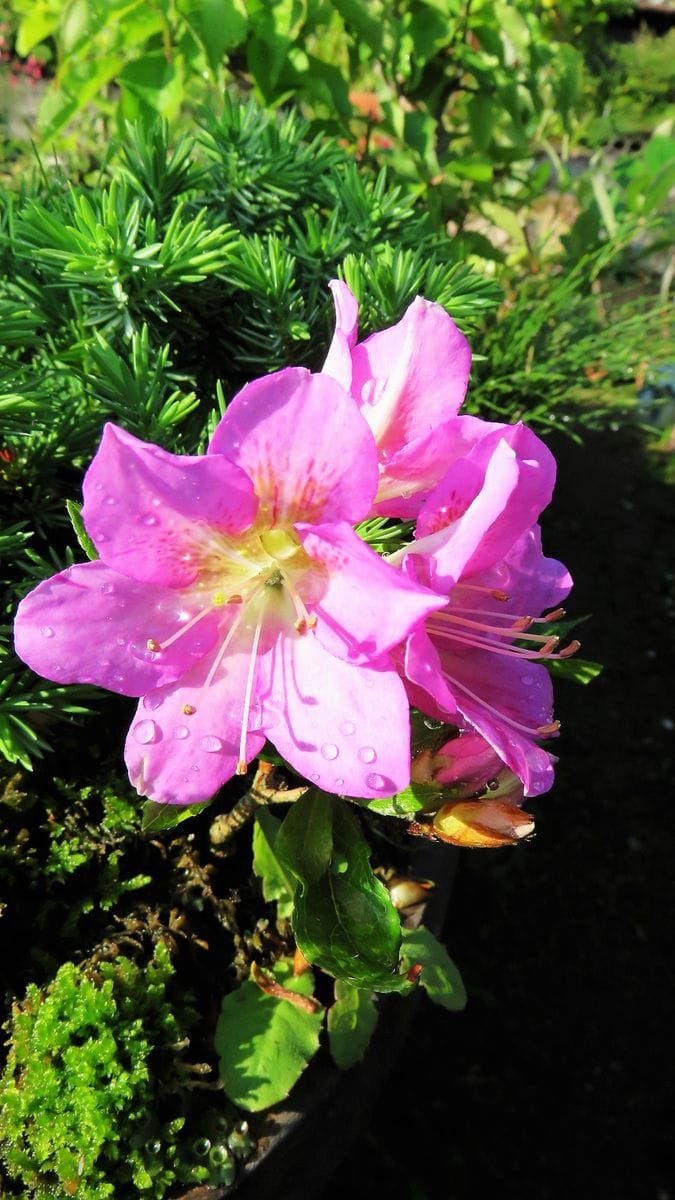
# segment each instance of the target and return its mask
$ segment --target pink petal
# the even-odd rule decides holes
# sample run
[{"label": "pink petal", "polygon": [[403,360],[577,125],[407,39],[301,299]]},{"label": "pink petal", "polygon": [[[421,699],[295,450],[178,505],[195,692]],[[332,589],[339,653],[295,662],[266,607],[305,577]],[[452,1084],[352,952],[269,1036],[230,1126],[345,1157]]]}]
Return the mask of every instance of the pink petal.
[{"label": "pink petal", "polygon": [[356,343],[358,330],[358,302],[346,284],[340,280],[332,280],[329,284],[333,297],[336,313],[336,329],[325,362],[321,369],[322,373],[334,378],[346,391],[350,392],[352,376],[352,367],[351,352]]},{"label": "pink petal", "polygon": [[422,712],[448,723],[454,723],[458,715],[457,705],[453,694],[448,687],[442,675],[442,667],[437,649],[425,631],[421,629],[413,633],[407,640],[403,665],[410,702]]},{"label": "pink petal", "polygon": [[269,526],[297,521],[345,520],[355,523],[368,513],[377,487],[377,453],[370,431],[348,394],[329,376],[311,374],[303,368],[289,368],[249,383],[233,400],[216,429],[208,453],[222,453],[240,466],[253,481],[260,504],[260,516]]},{"label": "pink petal", "polygon": [[418,529],[428,528],[427,514],[429,510],[442,513],[445,526],[416,540],[410,552],[414,554],[433,558],[434,586],[440,591],[447,591],[467,573],[467,565],[478,553],[483,542],[508,506],[519,479],[519,470],[515,453],[504,440],[500,440],[485,470],[470,457],[459,460],[437,488],[420,515]]},{"label": "pink petal", "polygon": [[429,590],[386,562],[357,536],[348,524],[314,525],[296,524],[296,531],[308,556],[323,567],[325,571],[323,589],[313,608],[317,616],[316,636],[325,648],[338,657],[358,661],[368,661],[380,656],[404,640],[414,627],[423,623],[426,616],[444,606],[446,599]]},{"label": "pink petal", "polygon": [[101,445],[84,479],[83,521],[103,560],[108,565],[134,579],[176,587],[187,586],[198,575],[202,558],[210,553],[209,542],[213,529],[235,536],[247,529],[256,518],[257,504],[250,481],[238,468],[221,456],[179,456],[142,441],[109,422],[105,427]]},{"label": "pink petal", "polygon": [[334,658],[323,649],[318,639],[312,634],[297,638],[280,637],[274,650],[271,696],[265,703],[265,720],[269,738],[284,757],[303,776],[327,791],[356,797],[371,798],[391,795],[406,787],[410,778],[409,708],[403,684],[394,670],[385,665],[357,666]]},{"label": "pink petal", "polygon": [[454,653],[442,647],[440,657],[449,685],[456,697],[458,708],[474,728],[488,741],[502,760],[517,774],[524,784],[525,795],[539,794],[552,787],[553,771],[551,755],[537,744],[535,729],[552,721],[552,686],[549,674],[545,667],[529,660],[505,657],[474,649],[467,653]]},{"label": "pink petal", "polygon": [[[140,793],[158,803],[193,804],[208,800],[234,775],[238,761],[243,712],[243,701],[250,660],[246,647],[230,654],[207,688],[206,680],[215,655],[210,654],[179,682],[154,694],[150,712],[141,701],[131,725],[125,746],[125,759],[131,781]],[[266,739],[260,729],[249,729],[246,740],[246,761],[250,760],[261,751]],[[261,717],[260,705],[252,708],[254,722],[259,724]],[[257,668],[264,669],[260,659]]]},{"label": "pink petal", "polygon": [[38,585],[19,605],[15,623],[15,642],[17,653],[36,673],[61,683],[93,683],[118,693],[137,696],[179,678],[212,646],[217,636],[218,621],[215,614],[208,615],[160,654],[147,650],[148,638],[162,642],[178,630],[198,609],[191,597],[181,592],[133,581],[98,562],[78,564]]},{"label": "pink petal", "polygon": [[456,414],[465,396],[470,369],[471,355],[467,341],[441,306],[417,296],[397,325],[372,335],[352,351],[352,392],[375,436],[381,455],[392,454],[410,442],[428,434]]}]

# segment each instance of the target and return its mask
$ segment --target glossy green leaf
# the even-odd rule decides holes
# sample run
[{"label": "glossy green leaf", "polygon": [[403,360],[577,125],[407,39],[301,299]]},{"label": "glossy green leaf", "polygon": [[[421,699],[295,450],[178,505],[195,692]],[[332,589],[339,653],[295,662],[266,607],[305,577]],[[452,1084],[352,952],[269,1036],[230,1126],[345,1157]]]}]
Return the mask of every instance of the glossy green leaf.
[{"label": "glossy green leaf", "polygon": [[143,832],[149,832],[153,833],[173,828],[190,818],[197,815],[209,807],[211,801],[190,805],[158,804],[152,801],[146,801],[143,806],[141,827]]},{"label": "glossy green leaf", "polygon": [[554,677],[565,678],[580,684],[587,684],[600,675],[603,669],[602,664],[573,657],[566,659],[551,659],[546,664],[549,671]]},{"label": "glossy green leaf", "polygon": [[369,1044],[378,1019],[378,1014],[371,991],[356,988],[341,980],[335,980],[335,1002],[328,1011],[327,1023],[330,1051],[337,1066],[345,1070],[351,1067],[361,1060]]},{"label": "glossy green leaf", "polygon": [[223,62],[226,50],[232,49],[245,41],[248,25],[244,0],[183,0],[179,0],[178,9],[202,47],[214,76]]},{"label": "glossy green leaf", "polygon": [[422,968],[419,983],[427,992],[432,1001],[452,1011],[460,1011],[465,1007],[467,998],[464,986],[458,970],[450,958],[445,948],[431,932],[424,925],[412,930],[403,930],[403,961],[407,969],[418,965]]},{"label": "glossy green leaf", "polygon": [[400,919],[385,887],[374,875],[369,864],[369,849],[357,821],[343,800],[312,789],[293,805],[285,819],[276,841],[276,852],[298,881],[292,921],[297,943],[307,959],[330,974],[357,987],[381,991],[404,990],[408,985],[404,977],[396,974],[401,938]]},{"label": "glossy green leaf", "polygon": [[264,899],[269,902],[277,902],[279,917],[291,918],[295,886],[295,880],[285,869],[278,857],[275,848],[277,836],[282,823],[280,819],[273,816],[267,808],[261,807],[256,814],[253,835],[253,871],[261,879]]},{"label": "glossy green leaf", "polygon": [[[215,1047],[219,1057],[221,1077],[226,1094],[234,1103],[248,1111],[259,1111],[283,1099],[288,1093],[318,1049],[320,1031],[324,1014],[320,1007],[313,1013],[305,1011],[287,1000],[266,994],[251,979],[224,998],[215,1033]],[[291,963],[287,961],[276,964],[273,974],[277,982],[290,991],[306,996],[312,994],[313,980],[311,973],[293,977]]]}]

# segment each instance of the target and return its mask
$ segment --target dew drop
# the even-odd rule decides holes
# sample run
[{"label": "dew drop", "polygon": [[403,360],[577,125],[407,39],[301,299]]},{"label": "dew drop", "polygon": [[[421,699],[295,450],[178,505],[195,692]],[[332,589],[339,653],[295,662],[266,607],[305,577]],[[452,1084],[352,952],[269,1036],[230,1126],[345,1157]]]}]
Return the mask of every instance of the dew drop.
[{"label": "dew drop", "polygon": [[182,740],[186,739],[189,735],[189,730],[187,726],[183,725],[179,725],[174,728],[173,733],[173,737],[178,740]]},{"label": "dew drop", "polygon": [[136,741],[143,745],[149,744],[156,740],[158,730],[154,721],[150,720],[142,720],[133,726],[133,735]]},{"label": "dew drop", "polygon": [[116,502],[115,498],[110,496],[106,496],[104,500],[104,504],[111,506],[115,504]]},{"label": "dew drop", "polygon": [[376,761],[377,755],[374,749],[369,746],[364,746],[359,749],[358,753],[358,757],[364,764],[371,764]]},{"label": "dew drop", "polygon": [[141,523],[146,526],[155,526],[158,522],[158,518],[152,514],[148,514],[141,518]]},{"label": "dew drop", "polygon": [[318,773],[314,773],[310,776],[313,782],[318,782],[320,778],[320,774]]},{"label": "dew drop", "polygon": [[152,711],[158,708],[162,705],[164,697],[157,691],[151,691],[145,695],[143,699],[143,707],[148,710]]},{"label": "dew drop", "polygon": [[340,725],[340,730],[344,735],[349,736],[353,735],[356,729],[355,723],[349,720],[344,720]]},{"label": "dew drop", "polygon": [[100,591],[105,594],[111,594],[114,589],[113,583],[107,582],[100,585]]},{"label": "dew drop", "polygon": [[52,627],[48,626],[43,626],[39,629],[42,636],[46,638],[50,638],[54,636],[54,631]]},{"label": "dew drop", "polygon": [[367,776],[366,781],[367,786],[375,790],[380,790],[386,786],[386,782],[383,776],[376,773],[372,773]]},{"label": "dew drop", "polygon": [[335,760],[339,754],[339,749],[335,744],[327,743],[321,747],[322,756],[329,761]]},{"label": "dew drop", "polygon": [[153,497],[151,503],[153,507],[159,507],[161,503],[160,499],[157,497]]},{"label": "dew drop", "polygon": [[209,753],[216,753],[223,749],[223,742],[219,737],[212,735],[208,735],[201,738],[201,745],[203,750]]},{"label": "dew drop", "polygon": [[499,780],[495,778],[486,780],[486,788],[489,790],[494,791],[499,789]]},{"label": "dew drop", "polygon": [[335,781],[335,786],[339,788],[343,787],[345,780],[341,778],[337,778]]},{"label": "dew drop", "polygon": [[116,639],[116,644],[119,646],[125,646],[126,644],[126,639],[122,637],[118,636]]},{"label": "dew drop", "polygon": [[521,677],[521,682],[525,685],[530,685],[533,681],[533,676],[530,674],[526,674]]}]

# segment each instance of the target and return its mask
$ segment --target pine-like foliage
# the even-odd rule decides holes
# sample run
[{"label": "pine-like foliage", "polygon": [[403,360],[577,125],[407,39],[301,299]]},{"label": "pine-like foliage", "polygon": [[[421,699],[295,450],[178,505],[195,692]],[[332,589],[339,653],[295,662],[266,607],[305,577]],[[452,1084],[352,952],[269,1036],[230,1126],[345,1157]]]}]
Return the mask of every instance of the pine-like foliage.
[{"label": "pine-like foliage", "polygon": [[336,141],[307,138],[307,125],[295,114],[270,118],[254,106],[227,101],[222,117],[204,116],[194,139],[183,138],[172,146],[166,124],[130,130],[126,145],[111,148],[110,163],[95,184],[72,184],[58,167],[39,167],[18,192],[0,195],[0,492],[6,524],[0,545],[6,599],[0,645],[0,751],[26,767],[53,739],[53,718],[79,719],[93,700],[90,688],[59,688],[26,673],[11,653],[11,617],[17,601],[35,582],[81,556],[68,522],[66,501],[78,499],[82,474],[97,445],[103,423],[109,418],[172,451],[200,451],[227,400],[249,379],[290,364],[321,365],[331,333],[332,307],[327,281],[341,272],[362,301],[362,334],[396,320],[417,292],[442,303],[462,327],[470,327],[499,300],[500,289],[456,260],[458,251],[408,194],[379,175],[363,174]]}]

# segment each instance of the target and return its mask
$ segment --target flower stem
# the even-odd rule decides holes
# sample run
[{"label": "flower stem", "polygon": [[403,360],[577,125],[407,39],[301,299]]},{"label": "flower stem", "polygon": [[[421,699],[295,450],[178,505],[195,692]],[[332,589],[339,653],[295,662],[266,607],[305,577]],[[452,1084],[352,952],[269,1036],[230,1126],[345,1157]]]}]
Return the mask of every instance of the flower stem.
[{"label": "flower stem", "polygon": [[260,759],[251,788],[239,799],[228,813],[219,814],[212,823],[209,834],[211,843],[214,847],[221,847],[231,839],[236,832],[250,822],[258,806],[273,803],[290,803],[298,799],[307,789],[307,784],[289,790],[280,778],[275,776],[276,765]]}]

